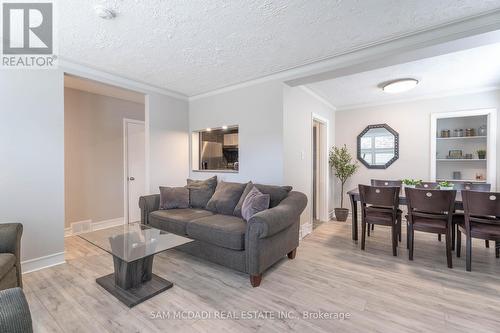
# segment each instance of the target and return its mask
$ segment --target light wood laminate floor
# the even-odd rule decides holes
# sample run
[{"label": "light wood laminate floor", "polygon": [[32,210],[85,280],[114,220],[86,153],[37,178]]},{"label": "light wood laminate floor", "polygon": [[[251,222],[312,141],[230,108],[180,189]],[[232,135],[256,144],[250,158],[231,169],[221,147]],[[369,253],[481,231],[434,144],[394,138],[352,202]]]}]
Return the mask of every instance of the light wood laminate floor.
[{"label": "light wood laminate floor", "polygon": [[[32,314],[36,332],[320,332],[500,332],[500,259],[495,259],[494,248],[486,249],[483,242],[474,242],[472,273],[465,272],[465,258],[457,259],[454,254],[454,269],[447,269],[444,242],[438,242],[435,235],[416,233],[415,257],[413,262],[408,261],[404,237],[399,249],[399,257],[393,257],[391,253],[389,229],[377,226],[373,236],[367,239],[366,251],[361,251],[359,245],[351,241],[350,223],[328,222],[320,225],[302,241],[295,260],[284,259],[265,274],[261,286],[255,289],[250,286],[248,276],[196,258],[175,250],[170,250],[155,257],[153,272],[173,282],[173,288],[133,308],[129,309],[97,285],[95,279],[113,271],[111,256],[77,237],[66,238],[66,264],[23,275],[25,290]],[[290,311],[298,315],[294,318],[242,319],[151,319],[152,315],[168,311],[194,311],[184,315],[191,316],[200,311],[213,315],[218,311],[228,311],[241,315],[240,311],[272,311],[276,317],[278,311]],[[351,314],[348,320],[309,319],[299,316],[304,311],[342,312]]]}]

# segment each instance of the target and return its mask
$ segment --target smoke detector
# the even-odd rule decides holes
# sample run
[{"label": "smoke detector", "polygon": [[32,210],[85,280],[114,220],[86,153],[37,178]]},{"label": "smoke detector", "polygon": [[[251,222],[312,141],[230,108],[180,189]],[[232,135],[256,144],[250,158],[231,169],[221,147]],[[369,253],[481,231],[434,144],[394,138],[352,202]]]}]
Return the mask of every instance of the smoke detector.
[{"label": "smoke detector", "polygon": [[95,6],[94,9],[96,13],[96,15],[103,19],[108,19],[106,20],[113,19],[116,15],[116,14],[112,9],[105,7],[101,5],[97,5],[99,6]]}]

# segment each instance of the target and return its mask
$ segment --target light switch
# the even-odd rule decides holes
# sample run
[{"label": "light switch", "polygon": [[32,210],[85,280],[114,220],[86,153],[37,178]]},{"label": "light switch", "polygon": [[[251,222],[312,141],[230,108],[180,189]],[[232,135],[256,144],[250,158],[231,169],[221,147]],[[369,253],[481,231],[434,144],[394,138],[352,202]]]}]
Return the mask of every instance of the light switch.
[{"label": "light switch", "polygon": [[300,152],[301,160],[304,160],[305,156],[305,155],[304,151],[302,151]]}]

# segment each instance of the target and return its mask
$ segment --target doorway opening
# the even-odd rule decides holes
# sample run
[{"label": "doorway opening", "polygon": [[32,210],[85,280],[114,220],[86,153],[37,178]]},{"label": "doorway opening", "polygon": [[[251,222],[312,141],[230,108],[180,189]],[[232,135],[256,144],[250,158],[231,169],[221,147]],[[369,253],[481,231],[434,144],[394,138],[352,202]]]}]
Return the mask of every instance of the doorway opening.
[{"label": "doorway opening", "polygon": [[138,206],[139,196],[146,194],[145,141],[145,98],[144,94],[76,76],[65,74],[64,80],[65,146],[65,234],[70,235],[109,227],[140,220],[140,212]]},{"label": "doorway opening", "polygon": [[328,120],[316,115],[313,115],[312,122],[312,213],[313,229],[320,225],[320,224],[329,220],[328,205],[328,134]]}]

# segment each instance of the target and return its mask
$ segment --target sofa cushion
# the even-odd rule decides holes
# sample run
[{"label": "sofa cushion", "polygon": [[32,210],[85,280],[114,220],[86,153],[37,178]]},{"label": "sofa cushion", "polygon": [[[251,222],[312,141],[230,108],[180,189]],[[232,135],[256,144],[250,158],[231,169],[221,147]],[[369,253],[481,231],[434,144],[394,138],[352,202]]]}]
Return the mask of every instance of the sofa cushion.
[{"label": "sofa cushion", "polygon": [[269,208],[270,200],[270,194],[263,194],[255,187],[253,187],[246,197],[243,203],[242,208],[242,216],[245,221],[248,221],[251,217],[257,213],[265,210]]},{"label": "sofa cushion", "polygon": [[229,182],[220,181],[216,188],[215,192],[212,197],[207,204],[206,209],[216,213],[227,215],[233,215],[234,210],[247,184],[243,183],[239,183]]},{"label": "sofa cushion", "polygon": [[207,210],[199,209],[188,208],[186,209],[182,209],[160,210],[152,212],[149,217],[149,224],[153,227],[170,232],[180,235],[186,235],[186,227],[187,223],[193,220],[213,215],[213,213]]},{"label": "sofa cushion", "polygon": [[270,208],[276,207],[281,201],[287,197],[292,188],[291,186],[279,186],[269,185],[255,184],[255,186],[258,190],[264,194],[269,194],[270,196]]},{"label": "sofa cushion", "polygon": [[164,187],[160,186],[160,206],[159,208],[164,210],[178,208],[189,208],[189,190],[185,187]]},{"label": "sofa cushion", "polygon": [[214,245],[235,250],[244,250],[246,224],[244,220],[234,216],[217,214],[214,215],[194,220],[187,225],[187,233],[188,237]]},{"label": "sofa cushion", "polygon": [[8,253],[0,253],[0,278],[4,277],[12,268],[15,264],[16,262],[16,258],[14,254]]},{"label": "sofa cushion", "polygon": [[205,180],[197,180],[187,179],[187,187],[189,190],[189,196],[190,206],[194,208],[205,208],[208,202],[214,193],[217,185],[217,175]]},{"label": "sofa cushion", "polygon": [[251,181],[247,183],[245,188],[233,212],[233,215],[238,217],[242,217],[242,206],[245,199],[248,194],[252,189],[254,186],[254,185]]}]

